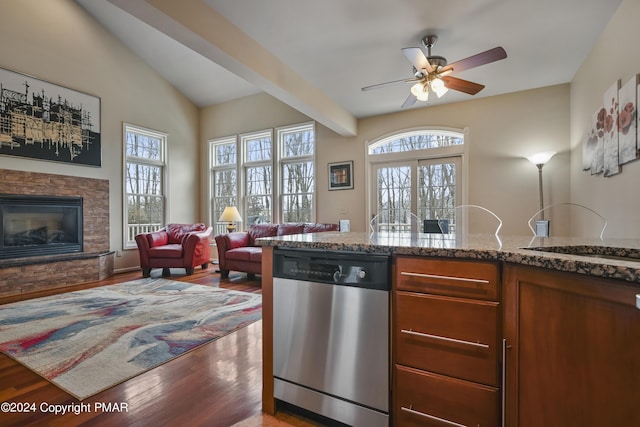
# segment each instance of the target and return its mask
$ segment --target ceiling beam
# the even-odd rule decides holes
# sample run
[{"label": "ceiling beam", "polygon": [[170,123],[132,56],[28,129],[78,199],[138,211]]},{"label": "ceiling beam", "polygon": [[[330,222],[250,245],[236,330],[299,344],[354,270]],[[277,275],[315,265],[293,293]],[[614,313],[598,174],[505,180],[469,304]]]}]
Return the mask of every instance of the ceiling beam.
[{"label": "ceiling beam", "polygon": [[339,134],[346,136],[355,136],[357,132],[357,119],[350,113],[297,73],[202,0],[108,0],[117,6],[240,77]]}]

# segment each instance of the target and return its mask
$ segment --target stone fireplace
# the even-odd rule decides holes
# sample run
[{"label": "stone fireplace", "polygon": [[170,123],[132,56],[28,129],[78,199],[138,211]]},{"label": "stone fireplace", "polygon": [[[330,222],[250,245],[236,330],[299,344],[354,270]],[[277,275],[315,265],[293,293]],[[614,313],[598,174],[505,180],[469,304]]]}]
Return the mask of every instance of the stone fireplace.
[{"label": "stone fireplace", "polygon": [[110,248],[109,217],[109,181],[89,178],[0,169],[0,210],[3,222],[0,238],[0,298],[23,293],[35,293],[104,279],[112,275],[114,266],[114,255]]}]

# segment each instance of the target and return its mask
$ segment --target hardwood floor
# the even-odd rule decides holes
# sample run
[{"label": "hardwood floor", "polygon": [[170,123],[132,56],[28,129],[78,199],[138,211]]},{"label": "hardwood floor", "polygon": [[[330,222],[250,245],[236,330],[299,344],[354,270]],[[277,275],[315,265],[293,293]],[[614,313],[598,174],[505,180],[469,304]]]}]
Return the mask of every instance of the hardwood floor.
[{"label": "hardwood floor", "polygon": [[[244,420],[243,425],[272,425],[262,421],[261,405],[262,364],[261,357],[262,337],[261,320],[171,361],[81,402],[4,355],[0,353],[0,402],[11,402],[16,410],[27,404],[36,411],[6,412],[5,405],[0,413],[0,426],[7,426],[199,426],[228,427]],[[198,268],[193,276],[185,276],[183,270],[172,270],[171,279],[211,286],[261,294],[260,279],[248,280],[244,274],[232,274],[230,279],[220,279],[220,275],[211,267],[203,271]],[[118,274],[106,280],[77,287],[87,288],[112,284],[141,278],[140,271]],[[79,413],[54,414],[55,404]],[[156,269],[151,277],[160,277],[161,271]],[[0,303],[12,302],[5,298]]]}]

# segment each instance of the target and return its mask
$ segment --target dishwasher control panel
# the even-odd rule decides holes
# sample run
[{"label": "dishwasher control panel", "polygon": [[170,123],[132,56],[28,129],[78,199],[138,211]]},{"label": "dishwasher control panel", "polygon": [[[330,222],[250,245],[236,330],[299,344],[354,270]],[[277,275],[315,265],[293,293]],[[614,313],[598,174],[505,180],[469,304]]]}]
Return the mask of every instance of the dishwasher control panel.
[{"label": "dishwasher control panel", "polygon": [[390,257],[386,254],[371,254],[316,250],[306,250],[274,249],[274,255],[273,276],[298,280],[385,290],[390,290]]}]

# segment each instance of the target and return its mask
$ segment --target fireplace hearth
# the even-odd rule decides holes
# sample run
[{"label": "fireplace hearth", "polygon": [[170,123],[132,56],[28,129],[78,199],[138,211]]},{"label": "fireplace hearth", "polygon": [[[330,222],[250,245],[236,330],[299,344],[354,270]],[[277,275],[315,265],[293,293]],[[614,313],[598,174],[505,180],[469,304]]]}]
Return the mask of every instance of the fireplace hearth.
[{"label": "fireplace hearth", "polygon": [[10,194],[0,194],[0,223],[2,227],[0,231],[0,259],[8,259],[83,252],[83,201],[82,197],[24,195]]}]

